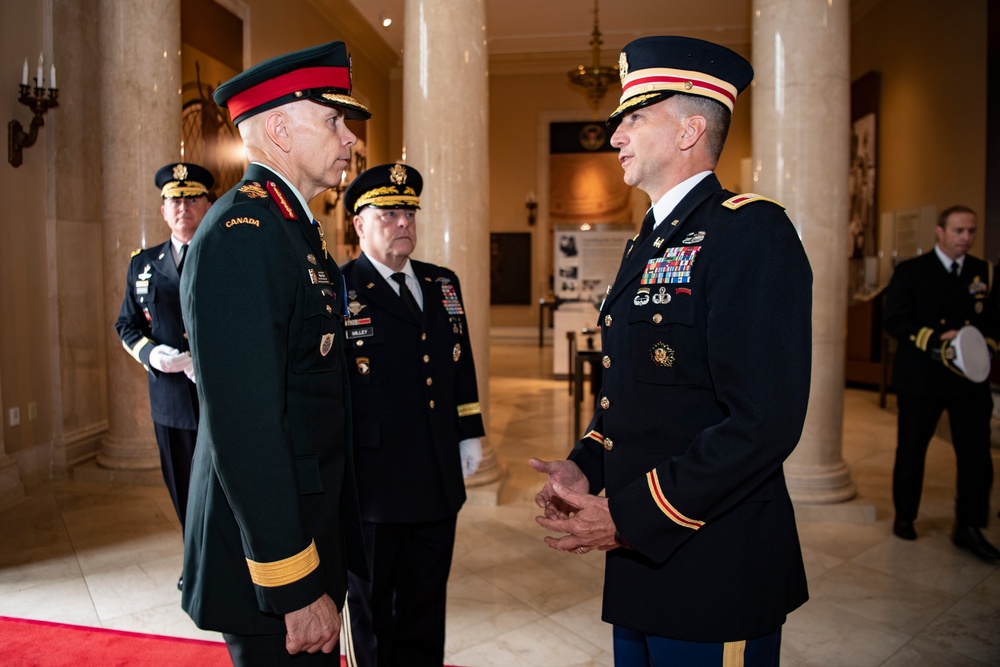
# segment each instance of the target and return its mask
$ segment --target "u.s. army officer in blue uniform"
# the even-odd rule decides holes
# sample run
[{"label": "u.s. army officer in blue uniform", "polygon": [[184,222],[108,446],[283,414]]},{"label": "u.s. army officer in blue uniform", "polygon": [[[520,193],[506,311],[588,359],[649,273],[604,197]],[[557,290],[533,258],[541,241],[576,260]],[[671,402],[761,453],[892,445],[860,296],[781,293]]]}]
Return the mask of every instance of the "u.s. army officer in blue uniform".
[{"label": "u.s. army officer in blue uniform", "polygon": [[162,197],[161,212],[171,231],[171,237],[164,243],[133,253],[128,269],[125,295],[115,327],[124,347],[147,371],[151,414],[160,457],[162,474],[183,530],[185,519],[190,470],[198,427],[198,400],[193,369],[180,306],[180,278],[188,245],[210,207],[208,193],[215,180],[207,169],[192,163],[173,163],[156,171],[154,181]]},{"label": "u.s. army officer in blue uniform", "polygon": [[242,136],[251,163],[241,181],[215,203],[192,242],[180,290],[198,379],[202,418],[192,475],[185,540],[185,584],[181,604],[200,628],[222,631],[235,665],[339,664],[340,609],[346,599],[347,567],[366,572],[351,449],[350,391],[345,367],[342,316],[346,314],[343,278],[306,203],[340,181],[356,139],[344,119],[368,119],[369,111],[351,96],[350,60],[343,42],[334,42],[263,61],[220,86],[213,95],[217,103],[227,107]]},{"label": "u.s. army officer in blue uniform", "polygon": [[449,269],[410,259],[417,240],[416,216],[423,182],[419,171],[402,164],[382,164],[364,172],[345,190],[344,203],[359,236],[362,254],[344,267],[350,316],[346,323],[348,371],[352,387],[356,460],[370,581],[351,575],[347,618],[348,664],[364,667],[440,667],[444,659],[446,591],[454,544],[457,514],[466,498],[463,478],[475,472],[482,458],[479,438],[484,434],[471,347],[458,277]]},{"label": "u.s. army officer in blue uniform", "polygon": [[781,466],[800,439],[809,393],[811,350],[811,271],[797,232],[780,205],[755,195],[726,192],[712,172],[722,151],[735,98],[752,80],[752,68],[741,56],[715,44],[682,37],[647,37],[629,43],[618,61],[624,89],[620,104],[609,120],[626,182],[650,195],[653,204],[636,238],[626,246],[621,266],[602,307],[603,387],[590,428],[565,461],[530,463],[549,477],[535,501],[546,510],[539,523],[566,536],[545,538],[551,547],[572,552],[607,550],[603,618],[614,626],[615,665],[777,665],[784,617],[807,599],[807,587],[793,511]]}]

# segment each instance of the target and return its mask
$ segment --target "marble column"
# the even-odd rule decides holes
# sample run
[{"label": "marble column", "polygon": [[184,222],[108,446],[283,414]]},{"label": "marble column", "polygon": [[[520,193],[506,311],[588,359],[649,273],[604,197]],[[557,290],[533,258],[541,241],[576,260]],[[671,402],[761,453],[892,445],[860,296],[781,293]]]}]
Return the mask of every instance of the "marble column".
[{"label": "marble column", "polygon": [[800,444],[784,465],[790,493],[797,503],[828,504],[850,500],[857,492],[842,454],[844,373],[846,326],[849,192],[849,4],[848,0],[753,0],[752,63],[756,71],[752,99],[752,129],[754,190],[783,203],[800,233],[813,270],[813,342],[812,381],[807,418]]},{"label": "marble column", "polygon": [[[461,279],[463,297],[478,374],[479,396],[485,422],[488,418],[489,387],[488,382],[490,310],[488,171],[488,57],[485,20],[485,0],[406,0],[405,9],[403,108],[406,162],[421,171],[424,181],[419,218],[417,257],[453,269]],[[467,487],[493,483],[503,475],[491,443],[484,438],[484,458],[478,473],[467,481]]]},{"label": "marble column", "polygon": [[[100,101],[102,146],[100,183],[102,200],[104,308],[109,325],[117,317],[124,294],[126,271],[132,250],[164,241],[170,234],[160,212],[153,176],[158,168],[171,161],[180,159],[181,126],[180,0],[162,0],[152,3],[141,0],[100,0]],[[109,429],[96,460],[105,468],[132,470],[156,468],[159,463],[150,415],[146,374],[123,348],[113,329],[107,336],[108,401]]]}]

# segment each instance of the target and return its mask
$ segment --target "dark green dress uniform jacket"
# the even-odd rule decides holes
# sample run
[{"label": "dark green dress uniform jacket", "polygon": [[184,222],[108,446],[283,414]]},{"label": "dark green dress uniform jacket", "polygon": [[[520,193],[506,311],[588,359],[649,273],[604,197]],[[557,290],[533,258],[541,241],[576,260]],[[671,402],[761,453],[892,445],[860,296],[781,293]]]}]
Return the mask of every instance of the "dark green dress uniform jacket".
[{"label": "dark green dress uniform jacket", "polygon": [[811,270],[796,230],[780,206],[752,195],[732,196],[712,174],[700,182],[641,244],[628,243],[622,265],[602,307],[603,387],[590,428],[570,455],[588,477],[591,494],[605,489],[614,522],[631,549],[613,549],[606,560],[603,619],[607,622],[654,635],[689,641],[718,642],[750,639],[778,630],[788,613],[807,600],[806,581],[793,511],[781,466],[800,438],[808,400],[811,362]]},{"label": "dark green dress uniform jacket", "polygon": [[941,333],[968,325],[978,328],[994,353],[1000,338],[1000,303],[997,292],[992,289],[993,267],[986,261],[967,255],[959,279],[950,276],[935,252],[931,252],[900,263],[895,269],[886,294],[884,322],[886,332],[898,340],[893,365],[892,382],[897,391],[940,395],[988,391],[988,380],[976,385],[943,364]]},{"label": "dark green dress uniform jacket", "polygon": [[458,277],[448,269],[410,259],[422,289],[423,309],[419,322],[364,254],[342,267],[348,287],[349,310],[353,311],[346,328],[348,371],[352,385],[357,467],[363,519],[374,522],[427,522],[456,516],[466,498],[458,445],[460,440],[484,435],[473,357]]},{"label": "dark green dress uniform jacket", "polygon": [[286,631],[282,614],[304,607],[327,592],[339,608],[345,600],[347,567],[366,577],[351,448],[350,396],[343,351],[344,286],[342,276],[334,260],[325,257],[310,217],[278,175],[258,165],[250,165],[244,179],[212,206],[191,243],[182,278],[182,303],[198,380],[201,420],[192,474],[185,538],[183,606],[199,627],[237,634],[276,634]]},{"label": "dark green dress uniform jacket", "polygon": [[181,315],[179,289],[180,280],[173,257],[170,240],[163,244],[139,251],[131,258],[127,274],[125,295],[115,327],[124,347],[147,370],[151,413],[153,422],[176,429],[197,430],[196,395],[191,382],[184,373],[162,373],[149,365],[149,354],[156,345],[164,344],[183,352],[189,348]]}]

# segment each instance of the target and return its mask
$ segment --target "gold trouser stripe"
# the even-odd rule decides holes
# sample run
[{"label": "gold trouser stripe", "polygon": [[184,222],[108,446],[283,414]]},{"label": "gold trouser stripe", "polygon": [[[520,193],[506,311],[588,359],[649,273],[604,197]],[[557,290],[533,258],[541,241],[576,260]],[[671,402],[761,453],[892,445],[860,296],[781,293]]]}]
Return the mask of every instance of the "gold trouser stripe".
[{"label": "gold trouser stripe", "polygon": [[319,557],[313,540],[310,545],[301,552],[293,556],[278,561],[262,563],[246,558],[252,581],[257,585],[265,587],[275,587],[289,584],[302,579],[316,569],[319,564]]},{"label": "gold trouser stripe", "polygon": [[733,642],[725,642],[723,654],[722,667],[744,667],[744,653],[746,644],[745,640]]},{"label": "gold trouser stripe", "polygon": [[458,405],[457,410],[459,417],[463,417],[481,414],[481,407],[479,401],[474,403],[470,403]]},{"label": "gold trouser stripe", "polygon": [[349,601],[345,600],[342,614],[341,637],[341,646],[344,650],[346,667],[358,667],[358,663],[356,655],[351,626],[351,616],[349,606]]}]

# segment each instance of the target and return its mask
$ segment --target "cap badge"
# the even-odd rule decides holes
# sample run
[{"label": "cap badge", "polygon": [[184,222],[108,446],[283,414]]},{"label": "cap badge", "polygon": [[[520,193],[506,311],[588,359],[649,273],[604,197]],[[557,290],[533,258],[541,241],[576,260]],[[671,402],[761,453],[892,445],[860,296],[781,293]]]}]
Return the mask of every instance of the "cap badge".
[{"label": "cap badge", "polygon": [[629,68],[626,54],[623,50],[620,54],[618,64],[620,80],[623,84],[628,74]]},{"label": "cap badge", "polygon": [[400,185],[405,184],[407,177],[406,169],[403,165],[395,164],[390,169],[390,181],[395,185]]},{"label": "cap badge", "polygon": [[324,357],[328,355],[331,350],[333,346],[335,336],[334,332],[322,335],[320,343],[320,354]]},{"label": "cap badge", "polygon": [[174,179],[182,181],[187,180],[188,176],[188,171],[187,166],[181,163],[174,166],[173,171],[173,175]]},{"label": "cap badge", "polygon": [[650,354],[653,362],[662,367],[672,367],[675,359],[674,351],[666,344],[662,342],[658,342],[653,347]]},{"label": "cap badge", "polygon": [[244,194],[250,198],[256,199],[257,198],[265,198],[268,196],[265,190],[256,181],[242,185],[238,190],[240,193]]}]

